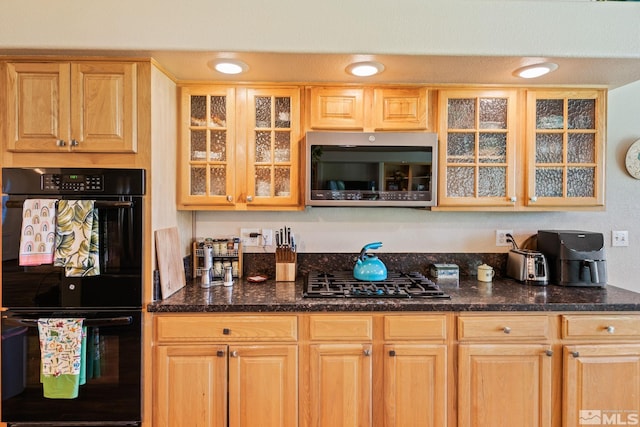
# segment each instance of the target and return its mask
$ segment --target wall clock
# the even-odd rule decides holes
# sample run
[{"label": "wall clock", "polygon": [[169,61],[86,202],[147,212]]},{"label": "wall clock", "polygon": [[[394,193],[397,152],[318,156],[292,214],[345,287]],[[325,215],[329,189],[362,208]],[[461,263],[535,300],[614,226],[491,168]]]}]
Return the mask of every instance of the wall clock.
[{"label": "wall clock", "polygon": [[628,172],[632,177],[636,179],[640,179],[640,139],[634,142],[629,148],[626,155],[625,161],[625,165]]}]

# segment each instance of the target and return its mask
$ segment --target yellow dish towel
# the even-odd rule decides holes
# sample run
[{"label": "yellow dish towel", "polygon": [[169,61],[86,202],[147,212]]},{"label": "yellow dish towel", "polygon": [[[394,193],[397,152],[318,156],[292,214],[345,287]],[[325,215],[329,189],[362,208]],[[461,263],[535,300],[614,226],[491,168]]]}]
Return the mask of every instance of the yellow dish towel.
[{"label": "yellow dish towel", "polygon": [[19,266],[32,266],[46,264],[52,264],[54,257],[55,233],[56,205],[57,200],[53,199],[26,199],[23,204],[23,215],[20,245],[19,262]]},{"label": "yellow dish towel", "polygon": [[66,277],[73,277],[96,276],[100,274],[99,263],[99,231],[98,212],[94,207],[94,200],[60,200],[58,204],[58,210],[55,247],[54,265],[64,267]]},{"label": "yellow dish towel", "polygon": [[83,319],[41,318],[38,322],[39,339],[41,354],[41,376],[44,398],[71,399],[78,397],[82,363]]}]

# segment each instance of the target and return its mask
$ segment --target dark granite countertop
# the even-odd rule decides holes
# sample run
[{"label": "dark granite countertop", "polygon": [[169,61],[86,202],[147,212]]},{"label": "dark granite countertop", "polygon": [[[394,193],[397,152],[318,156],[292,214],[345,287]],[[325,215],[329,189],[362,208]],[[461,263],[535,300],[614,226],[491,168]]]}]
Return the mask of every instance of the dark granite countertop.
[{"label": "dark granite countertop", "polygon": [[440,281],[439,287],[452,297],[448,299],[415,299],[303,298],[303,280],[292,282],[276,282],[272,280],[261,283],[249,283],[241,279],[231,287],[216,286],[206,289],[202,288],[196,283],[190,283],[167,299],[151,303],[147,307],[148,312],[240,312],[245,313],[268,312],[358,312],[371,311],[380,312],[427,311],[437,312],[504,311],[640,311],[640,293],[609,285],[603,288],[567,287],[553,285],[543,286],[524,285],[511,279],[497,278],[491,283],[478,282],[473,275],[457,281]]}]

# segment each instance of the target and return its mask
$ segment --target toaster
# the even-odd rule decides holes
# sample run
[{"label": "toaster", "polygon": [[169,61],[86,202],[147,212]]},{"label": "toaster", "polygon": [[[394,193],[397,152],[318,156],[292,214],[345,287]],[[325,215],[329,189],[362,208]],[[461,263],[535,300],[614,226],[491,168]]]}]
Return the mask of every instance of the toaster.
[{"label": "toaster", "polygon": [[548,265],[545,256],[540,252],[532,250],[514,248],[508,253],[507,266],[507,276],[526,284],[535,285],[547,285],[549,281]]}]

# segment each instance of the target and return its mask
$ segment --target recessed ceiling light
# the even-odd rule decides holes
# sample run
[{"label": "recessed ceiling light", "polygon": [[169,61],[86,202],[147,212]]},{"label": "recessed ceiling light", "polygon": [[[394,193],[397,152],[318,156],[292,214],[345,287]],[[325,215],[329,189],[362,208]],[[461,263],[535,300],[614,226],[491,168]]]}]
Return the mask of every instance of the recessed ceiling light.
[{"label": "recessed ceiling light", "polygon": [[363,62],[359,62],[351,64],[346,68],[347,73],[360,77],[366,77],[375,75],[382,72],[385,68],[383,64],[375,61],[367,61]]},{"label": "recessed ceiling light", "polygon": [[211,66],[217,71],[224,74],[239,74],[247,71],[249,68],[247,64],[239,60],[233,59],[216,59],[211,62]]},{"label": "recessed ceiling light", "polygon": [[541,63],[529,65],[515,70],[513,74],[518,77],[525,78],[535,78],[540,77],[554,71],[558,68],[557,64],[549,62],[544,62],[546,63]]}]

